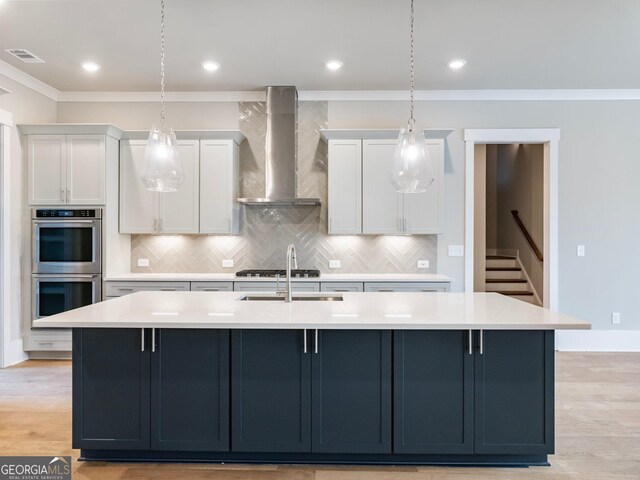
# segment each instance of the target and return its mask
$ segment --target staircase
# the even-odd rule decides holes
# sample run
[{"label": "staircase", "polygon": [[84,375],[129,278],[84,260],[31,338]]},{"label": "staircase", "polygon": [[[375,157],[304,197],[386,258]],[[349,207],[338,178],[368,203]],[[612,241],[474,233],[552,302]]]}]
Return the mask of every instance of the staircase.
[{"label": "staircase", "polygon": [[516,257],[501,255],[486,255],[485,292],[495,292],[536,305],[540,305],[533,291],[533,289]]}]

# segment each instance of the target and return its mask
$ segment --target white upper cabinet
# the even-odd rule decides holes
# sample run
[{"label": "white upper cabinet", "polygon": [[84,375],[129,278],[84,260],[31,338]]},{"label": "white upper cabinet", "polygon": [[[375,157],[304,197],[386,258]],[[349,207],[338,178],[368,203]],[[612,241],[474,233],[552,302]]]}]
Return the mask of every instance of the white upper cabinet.
[{"label": "white upper cabinet", "polygon": [[398,193],[391,181],[393,173],[393,159],[396,146],[396,140],[363,140],[363,147],[362,187],[363,197],[363,234],[396,234],[403,233],[403,195]]},{"label": "white upper cabinet", "polygon": [[239,186],[239,162],[238,145],[232,140],[201,140],[200,145],[200,233],[207,234],[237,234],[239,230],[239,205],[237,201]]},{"label": "white upper cabinet", "polygon": [[443,223],[444,201],[444,140],[427,140],[427,146],[431,160],[436,163],[435,174],[435,179],[432,185],[429,186],[425,192],[419,193],[409,193],[403,194],[404,210],[404,232],[411,234],[434,234],[443,233],[444,229]]},{"label": "white upper cabinet", "polygon": [[28,195],[30,204],[56,205],[66,203],[66,135],[29,135],[28,140]]},{"label": "white upper cabinet", "polygon": [[105,204],[105,161],[106,155],[104,135],[28,135],[28,196],[30,205],[100,205]]},{"label": "white upper cabinet", "polygon": [[[435,164],[435,180],[424,193],[398,193],[392,183],[393,161],[397,139],[392,137],[398,132],[390,131],[359,131],[337,130],[324,133],[329,143],[328,204],[328,229],[330,234],[366,234],[383,235],[406,234],[438,234],[444,232],[444,139],[427,139],[427,146],[431,159]],[[350,132],[356,139],[347,139]]]},{"label": "white upper cabinet", "polygon": [[199,140],[180,140],[177,144],[179,156],[186,179],[176,192],[164,193],[159,193],[159,207],[158,212],[159,232],[170,234],[189,234],[198,233],[199,227],[199,147]]},{"label": "white upper cabinet", "polygon": [[350,235],[362,233],[362,140],[330,140],[328,147],[328,234],[345,234]]},{"label": "white upper cabinet", "polygon": [[105,137],[101,135],[67,135],[67,163],[66,167],[67,203],[76,205],[91,204],[99,205],[105,203]]},{"label": "white upper cabinet", "polygon": [[147,140],[122,140],[120,147],[120,233],[156,233],[158,227],[157,210],[157,194],[147,190],[140,178],[144,174],[146,167],[144,156]]},{"label": "white upper cabinet", "polygon": [[148,191],[140,179],[145,170],[144,153],[146,146],[146,140],[121,140],[120,171],[120,234],[230,234],[239,232],[239,214],[236,199],[238,195],[238,145],[234,140],[218,139],[205,140],[184,139],[178,141],[178,151],[185,175],[185,181],[176,192],[164,193],[156,193]]}]

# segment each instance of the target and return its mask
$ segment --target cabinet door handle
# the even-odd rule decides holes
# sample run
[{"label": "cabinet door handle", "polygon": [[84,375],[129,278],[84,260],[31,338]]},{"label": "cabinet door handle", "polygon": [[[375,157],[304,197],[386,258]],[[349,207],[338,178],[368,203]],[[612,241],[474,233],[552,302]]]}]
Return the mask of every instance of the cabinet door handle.
[{"label": "cabinet door handle", "polygon": [[162,233],[164,230],[164,221],[165,220],[161,219],[159,221],[160,227],[159,225],[159,229]]},{"label": "cabinet door handle", "polygon": [[153,231],[156,232],[157,230],[157,218],[154,217],[153,224]]},{"label": "cabinet door handle", "polygon": [[176,288],[161,288],[160,291],[176,291]]},{"label": "cabinet door handle", "polygon": [[406,233],[407,231],[407,220],[405,217],[403,220],[403,232]]},{"label": "cabinet door handle", "polygon": [[307,348],[307,329],[304,329],[303,332],[303,353],[306,354],[307,354],[308,349]]},{"label": "cabinet door handle", "polygon": [[66,192],[66,203],[69,203],[70,201],[70,189],[67,189]]},{"label": "cabinet door handle", "polygon": [[392,289],[379,289],[376,291],[381,292],[394,292],[394,290]]},{"label": "cabinet door handle", "polygon": [[155,336],[155,328],[152,328],[152,335],[151,344],[152,352],[155,352],[156,343]]},{"label": "cabinet door handle", "polygon": [[63,203],[65,203],[65,193],[64,189],[61,188],[60,191],[60,201]]},{"label": "cabinet door handle", "polygon": [[145,350],[145,338],[144,340],[145,333],[145,329],[143,328],[141,328],[141,352],[144,352]]},{"label": "cabinet door handle", "polygon": [[351,290],[347,289],[334,289],[331,291],[336,292],[351,292]]},{"label": "cabinet door handle", "polygon": [[484,334],[483,330],[480,330],[479,350],[480,355],[483,355],[484,351]]},{"label": "cabinet door handle", "polygon": [[201,289],[201,291],[220,291],[220,289],[218,288],[205,288]]},{"label": "cabinet door handle", "polygon": [[318,329],[315,329],[314,348],[314,353],[317,354],[318,352],[318,339],[319,335],[318,333]]},{"label": "cabinet door handle", "polygon": [[474,331],[470,330],[468,332],[468,353],[469,355],[473,355],[473,332]]}]

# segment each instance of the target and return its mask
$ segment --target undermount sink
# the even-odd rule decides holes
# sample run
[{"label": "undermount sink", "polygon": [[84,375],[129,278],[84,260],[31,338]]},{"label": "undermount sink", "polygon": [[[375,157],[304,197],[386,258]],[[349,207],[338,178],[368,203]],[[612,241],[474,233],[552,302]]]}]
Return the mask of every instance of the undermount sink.
[{"label": "undermount sink", "polygon": [[[293,294],[292,301],[343,301],[343,295],[322,294],[312,295],[297,295]],[[259,295],[245,295],[238,300],[242,301],[285,301],[285,296],[278,294],[261,294]]]}]

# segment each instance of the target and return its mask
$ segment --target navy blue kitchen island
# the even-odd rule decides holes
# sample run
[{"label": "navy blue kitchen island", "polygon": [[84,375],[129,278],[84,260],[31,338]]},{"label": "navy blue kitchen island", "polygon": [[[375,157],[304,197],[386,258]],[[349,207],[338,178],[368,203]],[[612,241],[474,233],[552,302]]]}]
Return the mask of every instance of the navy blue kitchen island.
[{"label": "navy blue kitchen island", "polygon": [[502,465],[509,466],[546,465],[554,449],[554,328],[589,328],[584,322],[495,294],[411,293],[347,293],[341,302],[262,302],[240,302],[239,293],[142,292],[86,307],[43,320],[46,324],[73,328],[73,448],[81,450],[80,460],[193,462]]}]

